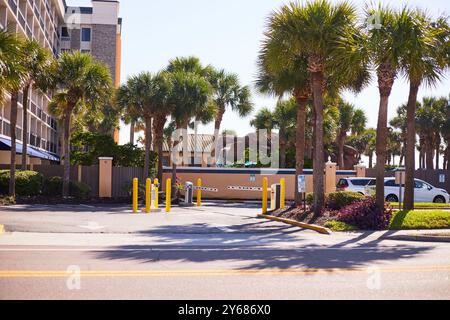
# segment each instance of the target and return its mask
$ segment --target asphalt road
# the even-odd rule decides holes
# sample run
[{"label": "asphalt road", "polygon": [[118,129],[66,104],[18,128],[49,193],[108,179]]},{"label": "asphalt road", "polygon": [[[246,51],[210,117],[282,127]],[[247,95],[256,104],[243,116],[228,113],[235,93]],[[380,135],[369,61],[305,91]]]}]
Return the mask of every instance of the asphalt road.
[{"label": "asphalt road", "polygon": [[278,223],[254,218],[259,211],[258,207],[249,208],[236,204],[222,204],[198,208],[175,209],[170,215],[161,212],[148,215],[133,215],[125,211],[130,208],[56,207],[30,207],[18,206],[0,209],[0,224],[4,224],[8,232],[0,237],[0,299],[450,299],[450,244],[395,241],[382,239],[386,232],[323,235]]}]

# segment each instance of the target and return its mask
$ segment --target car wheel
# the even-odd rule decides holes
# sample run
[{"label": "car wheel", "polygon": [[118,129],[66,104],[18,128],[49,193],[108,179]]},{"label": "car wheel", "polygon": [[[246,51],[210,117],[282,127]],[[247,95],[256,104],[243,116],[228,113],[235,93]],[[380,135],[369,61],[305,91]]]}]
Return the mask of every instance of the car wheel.
[{"label": "car wheel", "polygon": [[399,202],[399,200],[397,196],[392,194],[390,196],[389,194],[386,198],[386,201],[389,202]]},{"label": "car wheel", "polygon": [[436,196],[433,201],[435,203],[446,203],[446,201],[444,197],[440,196]]}]

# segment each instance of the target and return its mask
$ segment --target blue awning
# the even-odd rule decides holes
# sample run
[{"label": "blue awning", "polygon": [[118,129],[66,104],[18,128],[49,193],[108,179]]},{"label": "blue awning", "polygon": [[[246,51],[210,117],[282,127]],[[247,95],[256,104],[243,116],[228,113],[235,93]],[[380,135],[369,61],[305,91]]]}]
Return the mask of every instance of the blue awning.
[{"label": "blue awning", "polygon": [[[59,161],[59,157],[48,152],[40,150],[34,147],[28,146],[27,150],[27,154],[28,156],[53,161]],[[11,140],[7,138],[4,138],[0,137],[0,150],[11,150]],[[16,151],[18,154],[22,154],[23,146],[22,144],[17,142],[16,145]]]}]

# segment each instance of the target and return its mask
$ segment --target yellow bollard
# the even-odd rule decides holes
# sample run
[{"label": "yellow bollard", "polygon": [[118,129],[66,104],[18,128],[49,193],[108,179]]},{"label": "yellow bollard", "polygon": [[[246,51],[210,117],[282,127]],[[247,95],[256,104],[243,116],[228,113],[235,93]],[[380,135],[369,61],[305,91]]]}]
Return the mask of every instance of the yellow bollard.
[{"label": "yellow bollard", "polygon": [[201,199],[202,193],[200,189],[202,186],[202,180],[199,178],[197,181],[197,188],[198,186],[197,193],[197,207],[200,207],[201,205]]},{"label": "yellow bollard", "polygon": [[169,213],[171,209],[171,179],[167,179],[166,182],[166,212]]},{"label": "yellow bollard", "polygon": [[134,178],[133,181],[133,188],[132,199],[132,203],[133,213],[138,213],[138,178]]},{"label": "yellow bollard", "polygon": [[145,209],[145,213],[149,214],[151,211],[151,187],[152,187],[151,183],[151,179],[147,178],[149,179],[146,179],[146,192]]},{"label": "yellow bollard", "polygon": [[281,190],[280,201],[280,205],[281,209],[284,209],[285,207],[285,201],[286,185],[286,181],[283,177],[280,181]]},{"label": "yellow bollard", "polygon": [[155,194],[154,205],[155,209],[158,209],[159,205],[159,181],[156,177],[154,180],[154,186]]},{"label": "yellow bollard", "polygon": [[267,209],[268,203],[267,205],[268,197],[267,191],[268,187],[268,178],[266,177],[263,178],[262,195],[262,214],[266,214],[267,213]]}]

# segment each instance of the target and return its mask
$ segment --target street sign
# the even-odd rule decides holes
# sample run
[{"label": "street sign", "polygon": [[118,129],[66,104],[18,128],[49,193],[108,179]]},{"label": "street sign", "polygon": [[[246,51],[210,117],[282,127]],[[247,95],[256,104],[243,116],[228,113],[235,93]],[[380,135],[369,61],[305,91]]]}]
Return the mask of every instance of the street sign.
[{"label": "street sign", "polygon": [[446,178],[445,174],[440,174],[439,177],[439,183],[445,183]]},{"label": "street sign", "polygon": [[299,175],[298,178],[298,192],[301,193],[306,193],[306,177],[303,175]]},{"label": "street sign", "polygon": [[255,182],[256,180],[256,174],[250,174],[250,182]]},{"label": "street sign", "polygon": [[256,187],[238,186],[228,186],[228,190],[245,191],[253,191],[262,192],[263,190],[264,189],[260,187]]}]

